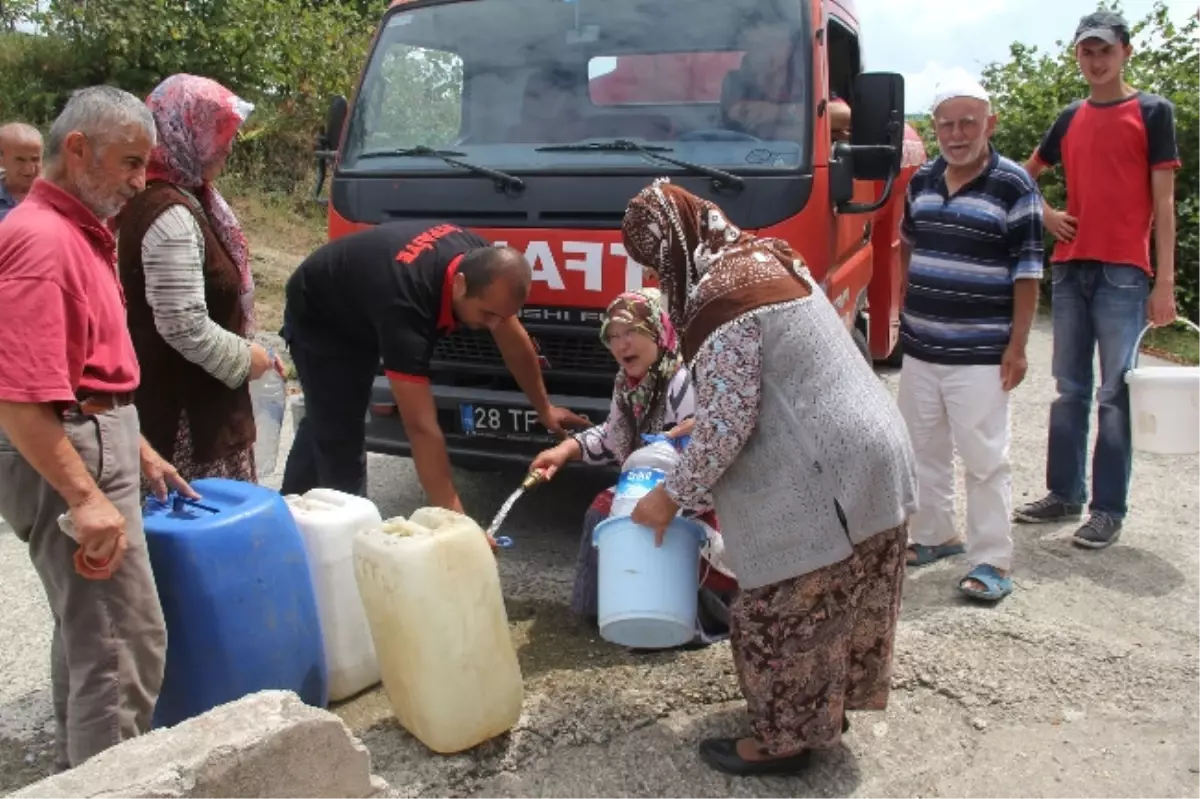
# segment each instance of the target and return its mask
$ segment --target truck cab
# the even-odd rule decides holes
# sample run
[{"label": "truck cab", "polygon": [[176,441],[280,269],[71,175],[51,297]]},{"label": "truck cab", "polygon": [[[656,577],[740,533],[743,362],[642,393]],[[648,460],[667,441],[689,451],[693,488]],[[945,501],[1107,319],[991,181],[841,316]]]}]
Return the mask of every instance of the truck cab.
[{"label": "truck cab", "polygon": [[[717,204],[743,229],[786,239],[801,253],[868,357],[886,359],[897,348],[899,217],[904,183],[920,160],[905,139],[903,81],[899,74],[863,72],[852,0],[396,0],[384,14],[352,99],[334,98],[320,150],[321,181],[331,163],[328,214],[330,238],[391,220],[449,221],[524,252],[533,269],[533,289],[521,317],[539,352],[545,381],[553,401],[599,421],[607,415],[616,365],[597,336],[602,312],[616,293],[642,287],[651,277],[625,253],[619,228],[629,199],[660,175]],[[541,427],[487,332],[463,330],[440,340],[433,359],[433,388],[452,463],[470,468],[526,463],[554,438]],[[385,377],[378,376],[367,426],[367,450],[408,456],[409,446]],[[830,126],[830,102],[848,103],[853,119],[849,133]]]}]

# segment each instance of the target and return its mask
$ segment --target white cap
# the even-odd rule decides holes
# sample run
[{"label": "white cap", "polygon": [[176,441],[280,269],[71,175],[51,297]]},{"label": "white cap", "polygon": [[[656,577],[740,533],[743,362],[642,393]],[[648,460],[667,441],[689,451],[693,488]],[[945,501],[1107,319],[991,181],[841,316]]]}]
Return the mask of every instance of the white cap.
[{"label": "white cap", "polygon": [[932,107],[932,113],[936,113],[937,109],[946,101],[957,98],[970,98],[990,103],[990,96],[986,89],[976,81],[968,78],[962,78],[937,88]]}]

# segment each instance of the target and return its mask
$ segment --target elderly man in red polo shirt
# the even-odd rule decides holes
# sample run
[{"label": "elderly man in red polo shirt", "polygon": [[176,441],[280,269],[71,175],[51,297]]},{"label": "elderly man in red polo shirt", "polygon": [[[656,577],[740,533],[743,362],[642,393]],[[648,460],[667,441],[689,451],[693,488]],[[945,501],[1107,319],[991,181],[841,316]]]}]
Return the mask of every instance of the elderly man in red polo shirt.
[{"label": "elderly man in red polo shirt", "polygon": [[140,372],[126,325],[124,301],[115,270],[115,242],[104,221],[144,187],[146,163],[155,140],[156,126],[143,101],[118,89],[102,86],[76,91],[50,130],[45,178],[36,180],[25,200],[6,217],[0,243],[0,507],[0,514],[29,546],[30,556],[44,586],[54,620],[51,671],[56,727],[56,767],[69,769],[110,746],[148,730],[164,673],[166,630],[148,558],[140,510],[139,472],[165,498],[168,482],[191,497],[195,494],[142,439],[132,398]]}]

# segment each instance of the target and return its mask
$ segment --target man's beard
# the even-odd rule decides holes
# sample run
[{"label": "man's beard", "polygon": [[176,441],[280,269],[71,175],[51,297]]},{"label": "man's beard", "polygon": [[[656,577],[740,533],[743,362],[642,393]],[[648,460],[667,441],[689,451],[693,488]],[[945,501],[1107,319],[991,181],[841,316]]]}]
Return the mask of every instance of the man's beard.
[{"label": "man's beard", "polygon": [[966,155],[958,156],[948,156],[944,150],[941,154],[949,164],[956,167],[964,167],[973,165],[981,161],[987,151],[987,141],[977,141],[971,143],[968,151]]},{"label": "man's beard", "polygon": [[80,179],[77,187],[80,200],[102,221],[115,216],[121,209],[130,197],[120,191],[105,187],[106,182],[98,158],[90,165],[88,169]]}]

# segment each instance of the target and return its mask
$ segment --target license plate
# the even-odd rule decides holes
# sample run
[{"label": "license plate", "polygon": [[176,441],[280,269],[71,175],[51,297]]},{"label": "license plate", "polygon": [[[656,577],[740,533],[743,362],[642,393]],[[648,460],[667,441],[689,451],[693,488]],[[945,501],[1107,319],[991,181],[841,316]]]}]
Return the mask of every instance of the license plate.
[{"label": "license plate", "polygon": [[460,409],[461,426],[463,434],[494,438],[553,439],[553,435],[539,422],[536,411],[528,408],[523,408],[481,404],[461,404]]}]

